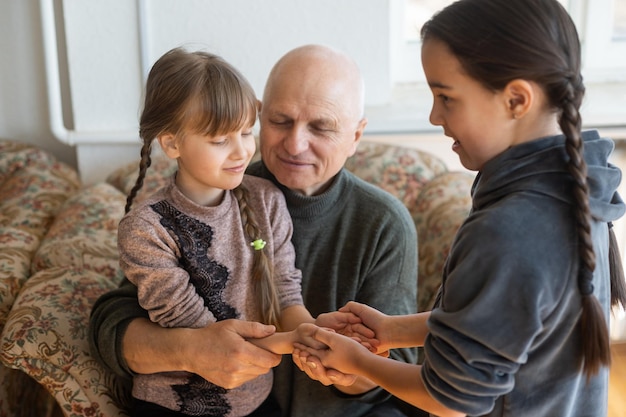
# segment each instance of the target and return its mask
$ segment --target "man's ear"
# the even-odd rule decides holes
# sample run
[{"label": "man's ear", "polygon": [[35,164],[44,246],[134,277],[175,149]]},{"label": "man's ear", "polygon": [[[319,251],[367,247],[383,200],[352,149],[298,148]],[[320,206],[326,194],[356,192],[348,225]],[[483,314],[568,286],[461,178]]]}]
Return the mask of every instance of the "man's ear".
[{"label": "man's ear", "polygon": [[352,148],[348,156],[352,156],[356,151],[358,145],[363,136],[364,130],[368,122],[367,118],[363,117],[358,123],[357,128],[354,133],[354,140],[352,144]]},{"label": "man's ear", "polygon": [[163,151],[169,158],[173,159],[177,159],[180,155],[178,147],[178,141],[176,135],[170,134],[171,133],[166,133],[156,137]]},{"label": "man's ear", "polygon": [[520,79],[516,79],[509,82],[504,89],[504,96],[506,100],[507,109],[510,113],[513,119],[518,119],[524,117],[535,103],[536,97],[536,93],[533,84],[526,80]]}]

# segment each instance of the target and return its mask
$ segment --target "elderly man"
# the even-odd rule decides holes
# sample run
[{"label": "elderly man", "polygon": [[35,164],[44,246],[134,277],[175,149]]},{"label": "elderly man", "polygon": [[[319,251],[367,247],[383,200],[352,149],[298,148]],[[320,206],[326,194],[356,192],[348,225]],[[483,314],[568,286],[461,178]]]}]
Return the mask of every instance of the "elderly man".
[{"label": "elderly man", "polygon": [[[260,149],[263,160],[249,167],[249,173],[272,180],[284,193],[293,222],[293,242],[297,255],[296,266],[303,272],[302,289],[304,303],[313,316],[336,310],[352,299],[392,315],[416,313],[417,239],[414,225],[407,210],[397,199],[356,177],[343,168],[347,158],[354,154],[367,122],[363,115],[364,91],[362,78],[355,62],[342,53],[324,46],[308,45],[290,51],[278,61],[268,77],[260,113]],[[394,398],[367,379],[329,372],[299,362],[299,357],[286,360],[245,341],[266,336],[274,330],[259,323],[224,320],[201,329],[163,328],[151,322],[138,304],[136,289],[125,280],[120,288],[105,295],[94,306],[90,326],[90,340],[94,356],[117,375],[130,378],[131,374],[183,370],[195,373],[224,388],[233,388],[277,367],[272,395],[254,415],[281,415],[297,417],[324,416],[332,417],[403,416]],[[402,349],[389,352],[392,358],[407,362],[415,362],[415,350]]]}]

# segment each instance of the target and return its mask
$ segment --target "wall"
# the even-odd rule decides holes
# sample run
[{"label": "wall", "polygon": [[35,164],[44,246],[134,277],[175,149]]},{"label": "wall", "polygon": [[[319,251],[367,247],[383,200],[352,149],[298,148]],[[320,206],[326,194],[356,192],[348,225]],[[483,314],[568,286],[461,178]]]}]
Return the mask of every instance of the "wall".
[{"label": "wall", "polygon": [[391,92],[390,65],[390,3],[402,0],[381,0],[364,4],[359,0],[317,0],[275,0],[268,2],[249,0],[188,0],[184,2],[173,0],[111,0],[104,2],[77,0],[47,0],[42,4],[54,6],[58,31],[63,105],[61,110],[53,103],[52,110],[62,111],[63,120],[50,132],[44,65],[43,37],[50,39],[49,33],[42,33],[40,3],[35,0],[7,0],[0,2],[0,42],[2,61],[0,65],[0,136],[38,144],[78,168],[85,182],[94,182],[114,166],[136,158],[138,154],[137,121],[144,77],[151,64],[164,52],[174,46],[208,49],[223,56],[245,73],[260,96],[270,66],[283,54],[296,46],[308,43],[320,43],[334,46],[348,52],[360,64],[366,83],[368,106],[381,105],[389,101]]},{"label": "wall", "polygon": [[[139,148],[136,127],[144,75],[154,60],[167,49],[181,44],[215,51],[236,65],[250,80],[260,96],[270,66],[287,50],[305,43],[324,43],[343,49],[356,59],[362,69],[366,84],[368,126],[365,133],[378,135],[373,140],[386,140],[435,152],[455,168],[460,168],[457,156],[450,151],[450,140],[428,124],[431,95],[427,88],[393,89],[394,65],[399,55],[403,0],[382,0],[366,2],[359,0],[276,0],[267,3],[256,0],[117,0],[44,0],[42,4],[53,6],[60,38],[62,119],[52,132],[50,125],[40,4],[39,0],[1,0],[0,8],[0,136],[37,144],[80,170],[83,180],[88,183],[99,180],[114,167],[136,159]],[[626,122],[626,84],[588,85],[588,93],[583,108],[583,120],[590,127]],[[617,138],[626,138],[626,132],[602,128],[601,133]],[[381,133],[398,133],[389,139]]]},{"label": "wall", "polygon": [[51,132],[49,125],[43,53],[42,34],[40,22],[39,3],[35,0],[1,0],[0,5],[0,137],[35,144],[53,153],[56,157],[72,166],[76,166],[76,152],[74,147],[64,144],[56,139]]}]

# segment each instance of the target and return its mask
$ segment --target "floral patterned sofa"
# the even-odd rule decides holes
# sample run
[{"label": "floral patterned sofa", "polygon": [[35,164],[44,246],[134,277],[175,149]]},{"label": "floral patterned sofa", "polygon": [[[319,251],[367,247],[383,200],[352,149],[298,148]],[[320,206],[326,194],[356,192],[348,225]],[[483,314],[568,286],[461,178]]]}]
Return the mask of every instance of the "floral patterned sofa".
[{"label": "floral patterned sofa", "polygon": [[[90,355],[86,335],[90,308],[100,295],[116,286],[122,278],[118,265],[116,244],[117,224],[123,214],[126,194],[134,184],[137,164],[113,171],[104,182],[86,186],[80,184],[76,172],[35,147],[0,139],[0,362],[0,417],[43,416],[58,412],[66,416],[126,416],[115,401],[119,394],[109,390],[113,377],[102,369]],[[345,166],[357,175],[397,196],[409,209],[417,227],[419,243],[418,302],[420,311],[430,307],[440,280],[440,274],[451,240],[470,207],[469,188],[474,177],[467,173],[449,171],[443,162],[432,154],[397,146],[364,142]],[[171,161],[157,158],[149,170],[140,199],[162,185],[175,168]]]}]

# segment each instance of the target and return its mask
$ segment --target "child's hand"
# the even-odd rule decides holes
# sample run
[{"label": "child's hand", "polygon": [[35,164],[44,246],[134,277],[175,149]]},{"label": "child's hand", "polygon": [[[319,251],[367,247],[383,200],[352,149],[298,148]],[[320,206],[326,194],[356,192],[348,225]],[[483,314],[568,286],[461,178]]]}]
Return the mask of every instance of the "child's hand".
[{"label": "child's hand", "polygon": [[375,333],[363,324],[361,319],[350,311],[342,312],[337,310],[336,312],[324,313],[319,315],[315,322],[316,326],[332,329],[339,334],[350,337],[361,343],[371,351],[376,352],[380,343],[375,337]]},{"label": "child's hand", "polygon": [[[315,333],[320,329],[317,325],[310,323],[302,323],[293,331],[295,339],[293,345],[297,344],[319,350],[327,348],[327,346],[319,341],[314,337]],[[326,329],[330,331],[335,331],[330,329]]]},{"label": "child's hand", "polygon": [[381,356],[388,356],[389,352],[391,339],[388,333],[387,315],[367,305],[351,301],[339,309],[338,312],[354,316],[349,320],[353,322],[357,321],[361,322],[362,328],[366,328],[373,333],[372,340],[377,341],[373,345],[377,350],[373,351]]},{"label": "child's hand", "polygon": [[294,363],[300,370],[304,372],[312,379],[317,381],[326,386],[332,385],[351,386],[356,381],[357,377],[356,375],[344,374],[334,369],[328,369],[323,366],[319,358],[310,354],[310,353],[296,348],[293,352],[292,357]]},{"label": "child's hand", "polygon": [[[318,328],[312,335],[316,340],[327,347],[322,349],[317,349],[307,345],[296,343],[295,348],[312,356],[318,358],[324,368],[338,372],[347,375],[358,375],[359,369],[358,364],[363,356],[372,354],[369,350],[360,343],[352,338],[322,328]],[[300,357],[307,356],[300,354]]]}]

